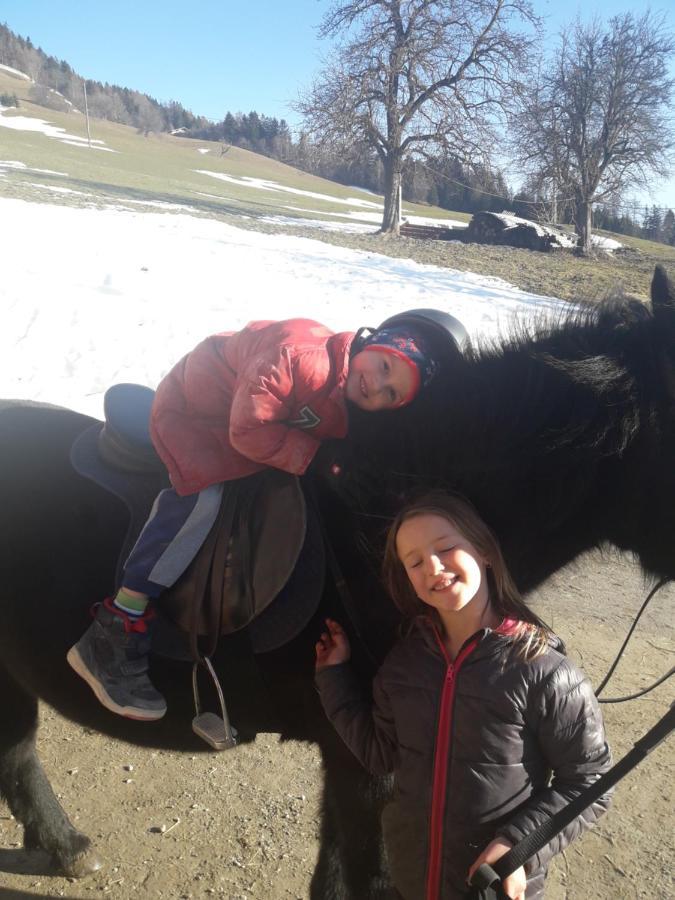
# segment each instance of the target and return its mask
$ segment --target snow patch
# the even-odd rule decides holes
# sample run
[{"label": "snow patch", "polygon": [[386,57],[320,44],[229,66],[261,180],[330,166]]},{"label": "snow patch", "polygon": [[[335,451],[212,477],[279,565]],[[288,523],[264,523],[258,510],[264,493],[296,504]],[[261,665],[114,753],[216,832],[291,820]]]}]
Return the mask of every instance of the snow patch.
[{"label": "snow patch", "polygon": [[284,192],[326,201],[333,203],[373,209],[381,209],[383,205],[358,198],[340,198],[330,195],[293,188],[273,181],[247,176],[237,177],[208,170],[193,170],[198,173],[241,186],[273,192]]},{"label": "snow patch", "polygon": [[104,146],[98,146],[104,142],[100,141],[91,140],[91,147],[86,138],[80,138],[76,136],[69,136],[69,139],[62,139],[61,142],[72,146],[83,147],[90,149],[116,153],[120,151]]},{"label": "snow patch", "polygon": [[[194,170],[200,174],[204,174],[236,185],[274,192],[284,192],[337,204],[357,207],[358,211],[351,210],[345,213],[321,211],[322,216],[344,217],[377,224],[381,224],[383,204],[358,198],[340,198],[335,196],[293,188],[273,181],[247,176],[238,177],[208,170]],[[452,219],[443,219],[419,216],[409,214],[404,210],[405,218],[409,223],[441,225],[447,227],[456,227],[465,228],[467,223]],[[326,228],[330,223],[324,221],[320,226],[316,219],[301,223]],[[312,214],[313,210],[286,205],[289,210]],[[298,220],[289,219],[286,224],[299,224]],[[230,199],[221,196],[202,194],[220,199]]]},{"label": "snow patch", "polygon": [[187,205],[174,203],[167,201],[139,200],[136,199],[124,198],[124,203],[128,203],[134,205],[139,205],[152,207],[167,210],[185,211],[191,213],[197,212],[194,207]]},{"label": "snow patch", "polygon": [[70,177],[65,173],[59,172],[51,170],[28,167],[25,163],[18,161],[4,161],[0,160],[0,169],[6,168],[20,170],[27,173],[29,172],[54,175],[65,177]]},{"label": "snow patch", "polygon": [[281,216],[267,216],[260,220],[275,225],[281,225],[295,227],[304,227],[313,228],[326,231],[338,231],[346,233],[373,233],[373,226],[368,224],[335,222],[316,219],[296,218]]},{"label": "snow patch", "polygon": [[[0,126],[17,130],[41,133],[50,138],[54,138],[62,142],[76,146],[88,146],[87,138],[69,134],[62,128],[54,125],[42,119],[20,115],[5,115],[16,108],[0,106]],[[105,142],[101,140],[91,140],[92,148],[106,150],[110,152],[119,152],[103,146]]]},{"label": "snow patch", "polygon": [[73,195],[89,197],[93,197],[95,195],[88,193],[79,191],[68,188],[31,182],[22,182],[29,186],[50,191],[54,193],[68,195]]},{"label": "snow patch", "polygon": [[623,244],[616,240],[599,235],[592,235],[591,238],[592,245],[608,252],[612,252],[623,247]]},{"label": "snow patch", "polygon": [[6,65],[0,64],[0,70],[5,71],[24,80],[31,82],[34,80],[25,73],[15,69]]},{"label": "snow patch", "polygon": [[[373,225],[380,225],[382,218],[381,213],[372,213],[364,211],[334,212],[321,211],[321,215],[351,220],[350,223],[325,221],[325,219],[296,219],[280,216],[267,217],[266,221],[277,224],[300,225],[319,228],[323,230],[332,230],[350,233],[373,233]],[[418,224],[426,224],[441,225],[448,227],[466,228],[466,223],[451,219],[436,219],[427,217],[409,216],[405,216],[405,221]],[[283,206],[290,211],[313,214],[314,210],[288,205]]]},{"label": "snow patch", "polygon": [[376,192],[359,186],[353,185],[348,186],[349,189],[361,191],[363,193],[368,194],[372,196],[380,196]]}]

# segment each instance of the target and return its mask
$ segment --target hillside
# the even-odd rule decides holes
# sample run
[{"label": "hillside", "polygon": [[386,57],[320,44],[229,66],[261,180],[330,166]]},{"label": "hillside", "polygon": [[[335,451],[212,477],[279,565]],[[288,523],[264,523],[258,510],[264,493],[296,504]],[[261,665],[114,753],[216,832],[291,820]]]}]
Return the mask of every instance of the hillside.
[{"label": "hillside", "polygon": [[[46,200],[60,194],[60,202],[77,205],[106,204],[119,201],[187,205],[196,213],[210,215],[289,215],[293,218],[331,216],[377,224],[380,199],[358,188],[345,187],[308,174],[271,159],[235,147],[225,148],[219,143],[193,140],[166,134],[140,135],[135,129],[98,119],[91,119],[92,148],[88,148],[85,116],[78,111],[64,113],[39,107],[28,99],[31,82],[0,68],[0,93],[17,94],[21,107],[3,112],[2,125],[27,117],[34,121],[22,124],[31,129],[0,127],[1,163],[18,162],[33,170],[27,183],[25,170],[4,166],[3,193],[32,200]],[[406,204],[409,214],[449,218],[445,211]],[[49,123],[48,134],[40,130],[39,121]],[[370,215],[353,216],[360,211]],[[259,182],[274,182],[266,186]]]},{"label": "hillside", "polygon": [[[16,94],[21,107],[0,113],[0,191],[3,196],[72,206],[180,212],[222,220],[249,229],[290,231],[336,244],[502,278],[523,289],[570,299],[581,297],[596,298],[617,289],[645,298],[655,261],[675,268],[675,248],[616,235],[627,251],[595,260],[580,260],[568,254],[545,254],[511,248],[384,237],[375,234],[380,219],[382,198],[360,189],[337,184],[243,149],[164,134],[141,135],[133,128],[98,119],[90,120],[92,147],[88,146],[85,116],[78,111],[60,112],[40,107],[28,99],[31,82],[19,74],[0,68],[0,94]],[[425,219],[463,224],[468,215],[405,202],[403,212],[410,221]]]}]

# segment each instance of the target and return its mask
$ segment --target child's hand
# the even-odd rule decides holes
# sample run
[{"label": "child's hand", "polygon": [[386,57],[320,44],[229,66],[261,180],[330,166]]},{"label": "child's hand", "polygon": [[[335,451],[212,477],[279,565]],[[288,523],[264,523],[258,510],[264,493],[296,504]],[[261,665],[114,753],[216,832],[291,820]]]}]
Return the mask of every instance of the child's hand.
[{"label": "child's hand", "polygon": [[[497,838],[489,844],[472,865],[469,871],[468,878],[470,880],[474,872],[484,863],[491,865],[512,849],[512,844],[504,838]],[[527,881],[524,869],[522,866],[502,881],[502,887],[504,891],[511,900],[525,900],[525,893]]]},{"label": "child's hand", "polygon": [[326,618],[326,624],[328,631],[323,633],[316,645],[316,670],[318,671],[328,666],[337,665],[346,661],[350,658],[350,648],[348,639],[340,624],[333,620]]}]

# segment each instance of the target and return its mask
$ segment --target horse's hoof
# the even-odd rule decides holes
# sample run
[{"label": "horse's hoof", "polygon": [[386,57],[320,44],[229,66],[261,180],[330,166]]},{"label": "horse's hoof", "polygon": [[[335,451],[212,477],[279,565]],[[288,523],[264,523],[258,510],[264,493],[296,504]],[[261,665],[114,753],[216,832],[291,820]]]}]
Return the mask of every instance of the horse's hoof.
[{"label": "horse's hoof", "polygon": [[88,849],[67,863],[61,862],[61,868],[65,876],[71,878],[80,879],[91,875],[100,870],[103,866],[103,862],[93,849]]}]

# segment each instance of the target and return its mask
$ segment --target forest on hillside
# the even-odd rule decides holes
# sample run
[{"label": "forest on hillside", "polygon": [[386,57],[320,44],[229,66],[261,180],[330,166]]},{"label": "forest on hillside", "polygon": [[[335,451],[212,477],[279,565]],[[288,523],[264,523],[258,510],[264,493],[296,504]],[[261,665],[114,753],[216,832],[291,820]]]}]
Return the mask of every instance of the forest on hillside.
[{"label": "forest on hillside", "polygon": [[[306,133],[293,134],[286,121],[255,112],[228,112],[217,122],[194,114],[177,101],[162,102],[136,90],[82,78],[68,63],[47,54],[28,37],[22,38],[0,23],[0,63],[27,74],[34,82],[30,89],[30,98],[37,104],[62,111],[83,110],[85,91],[90,115],[136,128],[142,134],[165,132],[244,148],[328,179],[382,193],[384,185],[383,166],[371,147],[361,146],[347,157],[311,140]],[[485,210],[509,210],[522,217],[543,221],[571,221],[562,208],[553,216],[545,204],[537,201],[537,191],[526,184],[516,195],[510,191],[504,173],[484,165],[468,165],[448,153],[409,161],[404,165],[402,181],[403,199],[469,213]],[[655,240],[675,246],[675,216],[672,210],[663,210],[655,206],[629,214],[619,206],[597,205],[593,213],[595,227]],[[15,96],[0,94],[0,105],[19,105]]]}]

